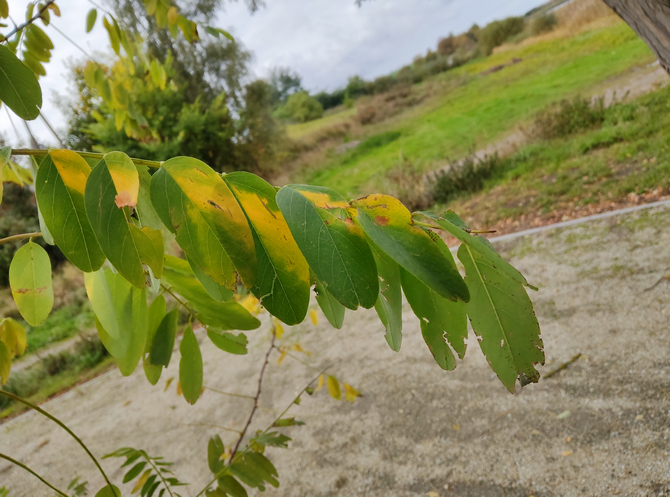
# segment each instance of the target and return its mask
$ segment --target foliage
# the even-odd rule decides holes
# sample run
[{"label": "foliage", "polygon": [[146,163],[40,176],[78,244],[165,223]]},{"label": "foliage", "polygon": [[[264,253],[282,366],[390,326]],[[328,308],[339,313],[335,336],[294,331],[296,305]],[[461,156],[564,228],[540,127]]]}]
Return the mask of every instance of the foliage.
[{"label": "foliage", "polygon": [[557,17],[553,14],[547,14],[536,18],[531,22],[530,29],[530,33],[535,36],[548,32],[554,29],[558,23]]},{"label": "foliage", "polygon": [[483,55],[489,55],[496,47],[501,45],[511,37],[523,31],[525,26],[525,21],[523,17],[510,17],[502,20],[492,22],[481,30],[478,40],[478,48]]},{"label": "foliage", "polygon": [[434,173],[433,178],[432,195],[435,201],[439,203],[446,203],[456,195],[463,193],[470,193],[478,191],[482,189],[485,181],[501,170],[505,161],[500,159],[497,152],[490,156],[486,156],[480,159],[473,153],[471,153],[459,162],[451,162],[447,168]]},{"label": "foliage", "polygon": [[323,107],[317,99],[311,96],[305,91],[299,91],[290,95],[284,105],[278,109],[277,115],[282,118],[292,121],[302,123],[310,121],[322,117],[323,113]]},{"label": "foliage", "polygon": [[593,100],[576,96],[572,101],[565,99],[561,101],[558,105],[550,106],[539,113],[535,120],[535,125],[540,136],[547,139],[564,137],[576,132],[591,128],[604,122],[607,112],[604,103],[604,98],[600,98]]},{"label": "foliage", "polygon": [[273,105],[281,103],[286,103],[287,99],[294,93],[302,91],[301,78],[298,74],[286,67],[279,67],[273,69],[270,74],[268,82],[272,88],[271,101]]}]

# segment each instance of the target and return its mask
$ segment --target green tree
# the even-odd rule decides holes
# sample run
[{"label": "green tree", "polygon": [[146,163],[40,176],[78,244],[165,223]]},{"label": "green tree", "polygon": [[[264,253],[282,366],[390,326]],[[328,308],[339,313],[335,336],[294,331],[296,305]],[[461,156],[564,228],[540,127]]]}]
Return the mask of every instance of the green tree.
[{"label": "green tree", "polygon": [[302,91],[290,95],[285,105],[280,108],[278,114],[281,117],[292,121],[301,123],[310,121],[322,117],[324,109],[321,103],[315,98],[311,96],[306,91]]}]

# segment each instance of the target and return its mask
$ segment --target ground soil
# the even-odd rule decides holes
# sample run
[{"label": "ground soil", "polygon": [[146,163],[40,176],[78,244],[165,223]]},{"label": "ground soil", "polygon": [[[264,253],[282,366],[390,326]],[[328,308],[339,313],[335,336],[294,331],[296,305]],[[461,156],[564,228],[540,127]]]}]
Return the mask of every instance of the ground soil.
[{"label": "ground soil", "polygon": [[[540,290],[531,294],[542,330],[548,364],[539,368],[545,375],[579,353],[584,354],[558,374],[509,394],[492,373],[471,333],[469,353],[453,373],[439,370],[421,338],[417,319],[406,309],[402,350],[396,354],[386,346],[381,325],[372,310],[347,314],[343,330],[332,330],[321,315],[318,327],[308,323],[286,330],[282,343],[299,343],[314,355],[300,357],[319,368],[338,361],[330,371],[365,394],[353,404],[331,400],[324,389],[293,407],[291,413],[307,425],[282,429],[293,438],[289,450],[271,449],[266,452],[279,469],[281,488],[264,493],[269,496],[535,496],[670,495],[670,331],[670,283],[661,278],[669,269],[670,208],[657,208],[501,242],[497,246]],[[178,353],[156,388],[149,385],[139,370],[128,379],[113,371],[75,389],[43,406],[68,424],[99,455],[127,445],[173,460],[180,478],[193,484],[180,493],[194,496],[210,477],[206,461],[206,440],[217,432],[229,446],[236,435],[217,427],[239,429],[248,415],[251,400],[223,396],[208,390],[193,408],[175,393],[175,382],[164,392],[165,380],[177,375]],[[93,491],[103,483],[83,451],[52,423],[31,412],[0,426],[0,451],[29,465],[62,488],[77,474],[88,480]],[[267,326],[249,334],[251,344],[249,356],[231,356],[202,341],[207,386],[248,395],[255,393],[258,371],[269,342]],[[253,429],[263,429],[316,373],[288,356],[280,366],[273,354]],[[51,495],[31,475],[4,462],[0,463],[0,484],[12,489],[9,497]],[[118,460],[101,461],[115,482],[123,479]],[[132,485],[122,487],[129,495]]]}]

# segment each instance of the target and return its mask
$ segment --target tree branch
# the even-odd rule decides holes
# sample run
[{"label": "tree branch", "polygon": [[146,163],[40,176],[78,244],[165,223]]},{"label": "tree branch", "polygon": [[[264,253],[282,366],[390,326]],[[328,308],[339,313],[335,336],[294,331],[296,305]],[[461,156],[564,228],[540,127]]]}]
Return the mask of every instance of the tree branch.
[{"label": "tree branch", "polygon": [[55,487],[31,469],[25,465],[14,459],[4,454],[0,453],[0,458],[6,459],[8,461],[20,467],[30,473],[41,481],[46,485],[59,494],[63,496],[68,497],[68,495],[62,491]]},{"label": "tree branch", "polygon": [[6,35],[0,35],[4,37],[0,42],[1,43],[8,41],[10,37],[32,23],[39,18],[40,18],[43,12],[48,9],[51,4],[55,3],[55,0],[48,0],[42,8],[38,12],[35,16],[28,20],[24,23],[14,28],[15,29]]},{"label": "tree branch", "polygon": [[41,237],[42,236],[41,232],[32,232],[34,233],[29,233],[13,235],[5,238],[0,239],[0,245],[20,240],[27,238],[37,237]]}]

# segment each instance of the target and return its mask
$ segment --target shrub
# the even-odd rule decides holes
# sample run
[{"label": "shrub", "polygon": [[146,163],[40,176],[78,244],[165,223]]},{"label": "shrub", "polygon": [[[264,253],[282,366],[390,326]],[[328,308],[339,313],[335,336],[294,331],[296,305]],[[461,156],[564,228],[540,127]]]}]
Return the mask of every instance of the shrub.
[{"label": "shrub", "polygon": [[550,31],[554,29],[558,23],[557,17],[553,14],[549,14],[537,18],[533,20],[530,27],[530,31],[533,36],[536,36]]},{"label": "shrub", "polygon": [[367,106],[362,106],[358,107],[358,116],[359,122],[363,125],[369,124],[373,122],[373,121],[376,116],[376,111],[374,106],[370,105],[365,105]]},{"label": "shrub", "polygon": [[481,30],[478,40],[478,47],[483,55],[488,55],[492,53],[493,49],[501,45],[511,37],[523,31],[525,26],[524,18],[520,17],[510,17],[499,21],[495,21],[489,24]]},{"label": "shrub", "polygon": [[565,137],[575,132],[591,128],[598,124],[602,124],[605,121],[606,111],[603,98],[596,99],[593,103],[590,99],[576,97],[571,101],[567,100],[563,100],[557,105],[552,105],[540,112],[535,119],[535,125],[539,135],[543,138],[548,139]]},{"label": "shrub", "polygon": [[454,37],[452,33],[448,37],[440,39],[437,46],[437,51],[440,55],[447,56],[453,54],[456,48],[454,41]]},{"label": "shrub", "polygon": [[448,169],[436,172],[433,176],[433,182],[432,195],[435,201],[439,203],[445,203],[460,193],[467,192],[472,193],[482,189],[485,181],[490,178],[497,172],[501,171],[505,162],[495,153],[490,156],[486,156],[482,159],[477,158],[474,153],[471,153],[460,161],[450,163]]},{"label": "shrub", "polygon": [[290,95],[285,105],[279,109],[279,116],[293,121],[302,123],[317,119],[322,117],[324,109],[320,102],[315,98],[309,95],[306,91],[301,91]]}]

